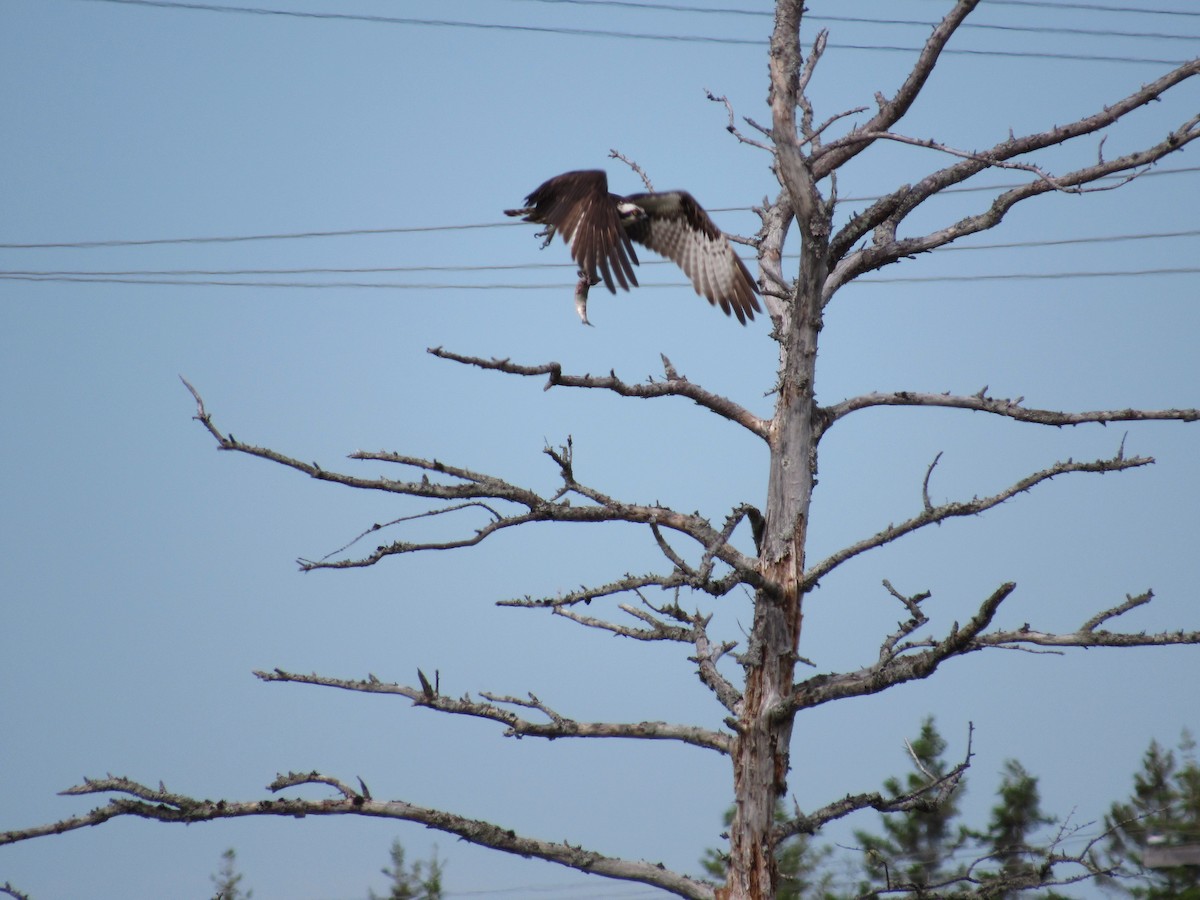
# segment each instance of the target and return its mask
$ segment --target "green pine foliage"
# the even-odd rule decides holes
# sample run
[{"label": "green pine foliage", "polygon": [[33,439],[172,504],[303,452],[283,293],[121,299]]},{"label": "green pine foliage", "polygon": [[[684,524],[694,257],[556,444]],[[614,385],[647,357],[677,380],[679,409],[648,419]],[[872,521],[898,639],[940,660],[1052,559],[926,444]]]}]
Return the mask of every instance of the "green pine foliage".
[{"label": "green pine foliage", "polygon": [[[1052,874],[1045,862],[1046,847],[1037,845],[1033,837],[1044,828],[1056,824],[1058,820],[1042,811],[1037,778],[1027,772],[1017,760],[1006,760],[1002,780],[997,792],[997,803],[992,809],[987,829],[981,832],[972,832],[971,836],[998,867],[981,874],[986,896],[1000,900],[1018,896],[1025,890],[1042,884]],[[1051,892],[1037,895],[1047,900],[1064,896]]]},{"label": "green pine foliage", "polygon": [[[863,851],[866,879],[860,887],[860,893],[906,887],[917,897],[956,896],[953,891],[941,888],[963,874],[963,866],[954,859],[970,838],[970,833],[957,823],[960,799],[965,789],[961,782],[954,794],[939,803],[924,804],[905,812],[884,814],[881,819],[882,836],[858,830],[854,834]],[[943,778],[951,768],[945,758],[946,743],[935,727],[932,716],[923,721],[919,735],[911,744],[914,769],[902,780],[892,777],[884,783],[885,795],[894,798],[926,787],[932,779]]]},{"label": "green pine foliage", "polygon": [[237,872],[236,861],[236,852],[232,847],[222,853],[222,862],[219,871],[210,877],[216,887],[216,891],[213,900],[250,900],[253,894],[252,890],[243,890],[240,886],[244,876]]},{"label": "green pine foliage", "polygon": [[[1071,900],[1045,885],[1056,877],[1048,861],[1047,830],[1059,821],[1042,810],[1037,778],[1015,761],[1007,760],[987,824],[980,830],[962,825],[960,807],[964,781],[948,794],[937,790],[956,766],[946,759],[947,745],[930,717],[926,719],[911,746],[911,771],[902,778],[888,778],[882,794],[889,799],[920,797],[905,811],[880,814],[880,832],[856,830],[857,853],[840,852],[812,837],[800,835],[785,841],[776,852],[780,881],[778,897],[784,900],[859,900],[887,896],[949,900],[1006,900],[1020,896],[1049,900]],[[707,874],[719,881],[726,877],[725,857],[710,848],[701,862]],[[776,809],[776,822],[787,820],[785,806]],[[733,810],[725,814],[726,827],[732,822]]]},{"label": "green pine foliage", "polygon": [[1149,868],[1144,865],[1144,853],[1148,846],[1177,847],[1190,845],[1200,847],[1200,765],[1197,761],[1195,740],[1185,730],[1177,752],[1152,741],[1143,758],[1141,771],[1135,774],[1133,795],[1126,801],[1114,803],[1104,821],[1110,835],[1105,849],[1109,861],[1134,875],[1132,882],[1117,882],[1108,885],[1127,896],[1152,900],[1200,900],[1200,866],[1177,866],[1165,868]]},{"label": "green pine foliage", "polygon": [[390,849],[391,866],[380,870],[391,880],[388,894],[378,895],[373,890],[368,892],[370,900],[444,900],[442,881],[444,862],[438,858],[436,847],[432,852],[429,860],[413,862],[411,866],[406,865],[405,851],[399,839],[394,839]]}]

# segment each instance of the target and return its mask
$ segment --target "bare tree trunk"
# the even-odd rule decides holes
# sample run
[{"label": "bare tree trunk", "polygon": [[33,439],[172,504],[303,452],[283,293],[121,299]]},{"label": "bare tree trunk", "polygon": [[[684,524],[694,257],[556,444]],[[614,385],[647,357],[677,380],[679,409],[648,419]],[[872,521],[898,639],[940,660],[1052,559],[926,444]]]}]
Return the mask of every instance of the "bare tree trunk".
[{"label": "bare tree trunk", "polygon": [[802,620],[802,589],[808,520],[816,469],[816,447],[814,379],[830,221],[829,209],[820,198],[798,149],[795,114],[801,65],[799,34],[802,3],[779,2],[771,48],[771,100],[777,176],[785,189],[772,209],[765,212],[760,246],[767,268],[776,268],[789,224],[795,219],[801,233],[801,276],[779,303],[769,303],[781,352],[776,407],[769,436],[771,453],[765,526],[760,544],[760,564],[766,585],[757,591],[752,629],[743,662],[746,678],[739,733],[733,751],[735,810],[730,833],[730,862],[725,896],[731,900],[774,898],[777,885],[774,824],[775,805],[786,794],[794,713],[790,707]]},{"label": "bare tree trunk", "polygon": [[776,409],[770,437],[771,456],[766,519],[759,558],[766,585],[757,592],[754,619],[744,663],[747,675],[739,732],[733,756],[736,808],[731,834],[729,898],[774,897],[775,877],[773,826],[776,802],[785,795],[794,712],[789,708],[802,621],[802,584],[805,565],[805,545],[816,463],[814,372],[820,321],[821,258],[825,248],[818,239],[815,249],[806,239],[804,274],[789,311],[782,316],[781,358]]}]

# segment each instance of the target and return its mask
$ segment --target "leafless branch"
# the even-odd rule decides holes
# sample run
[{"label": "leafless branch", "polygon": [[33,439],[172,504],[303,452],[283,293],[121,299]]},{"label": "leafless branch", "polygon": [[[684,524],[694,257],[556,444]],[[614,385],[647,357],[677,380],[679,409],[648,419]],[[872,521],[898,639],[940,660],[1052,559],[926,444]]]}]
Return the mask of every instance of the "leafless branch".
[{"label": "leafless branch", "polygon": [[928,506],[920,513],[898,524],[890,524],[882,531],[838,551],[811,567],[804,575],[802,586],[806,591],[839,565],[860,554],[892,542],[902,536],[932,524],[937,524],[951,518],[975,515],[992,508],[1041,483],[1063,474],[1075,472],[1103,473],[1139,467],[1152,464],[1154,460],[1148,457],[1125,457],[1120,453],[1112,458],[1087,462],[1063,461],[1023,478],[1004,490],[990,496],[963,502],[951,502],[935,506]]},{"label": "leafless branch", "polygon": [[698,674],[703,684],[710,689],[725,709],[736,716],[742,697],[741,692],[721,674],[717,667],[717,661],[736,647],[736,642],[726,642],[716,645],[712,644],[704,627],[693,627],[693,639],[697,654],[692,659],[698,664]]},{"label": "leafless branch", "polygon": [[897,644],[929,621],[918,605],[932,595],[928,591],[909,597],[903,595],[893,587],[889,580],[883,579],[883,586],[906,607],[910,614],[910,619],[902,623],[898,623],[897,631],[887,636],[881,646],[880,653],[880,660],[885,661],[897,655]]},{"label": "leafless branch", "polygon": [[624,612],[643,622],[647,627],[643,628],[621,624],[586,615],[568,607],[554,607],[553,612],[578,623],[590,627],[608,631],[616,635],[642,641],[671,641],[691,644],[691,630],[675,625],[670,625],[644,610],[630,604],[622,603],[619,608]]},{"label": "leafless branch", "polygon": [[[382,681],[373,675],[364,680],[340,679],[314,674],[298,674],[277,668],[269,672],[256,670],[255,675],[263,681],[306,684],[364,693],[396,695],[410,699],[414,705],[445,713],[489,720],[505,726],[504,737],[537,737],[551,740],[565,738],[616,738],[675,741],[728,754],[730,739],[728,735],[694,726],[655,721],[628,723],[580,722],[554,711],[530,694],[529,701],[484,693],[485,701],[475,700],[470,695],[454,698],[439,692],[428,693],[424,685],[417,687]],[[513,705],[541,712],[549,721],[532,721],[505,707]]]},{"label": "leafless branch", "polygon": [[1059,427],[1095,423],[1105,424],[1109,422],[1167,420],[1190,422],[1200,420],[1200,409],[1138,410],[1134,409],[1067,412],[1022,406],[1022,397],[1012,400],[986,396],[986,388],[971,396],[904,391],[866,394],[851,398],[821,409],[822,429],[827,430],[834,423],[852,412],[877,406],[919,406],[963,409],[989,413],[1024,422]]},{"label": "leafless branch", "polygon": [[1120,633],[1114,632],[1081,630],[1066,634],[1045,633],[1024,627],[1016,629],[992,632],[978,637],[972,650],[990,647],[1008,648],[1023,645],[1059,648],[1128,647],[1194,645],[1200,643],[1200,631],[1188,631]]},{"label": "leafless branch", "polygon": [[592,587],[582,586],[577,590],[566,592],[550,597],[535,597],[531,595],[498,601],[496,605],[529,608],[548,608],[555,609],[575,605],[579,603],[590,604],[592,600],[638,590],[647,587],[657,587],[668,589],[685,585],[685,579],[679,572],[668,575],[650,573],[642,575],[627,574],[621,578],[607,584]]},{"label": "leafless branch", "polygon": [[815,38],[811,49],[799,74],[796,90],[797,104],[801,111],[800,135],[803,139],[802,144],[810,144],[815,148],[820,146],[820,131],[813,128],[814,112],[810,99],[807,95],[807,88],[827,45],[828,29],[820,29]]},{"label": "leafless branch", "polygon": [[361,540],[370,535],[389,527],[423,518],[432,517],[471,508],[480,508],[492,515],[494,522],[503,519],[502,515],[488,504],[473,501],[468,503],[457,504],[397,518],[384,523],[376,523],[355,537],[346,544],[323,557],[319,562],[324,562],[335,556],[345,552]]},{"label": "leafless branch", "polygon": [[831,142],[812,156],[813,178],[819,181],[865,150],[873,142],[859,140],[858,136],[865,133],[887,132],[906,114],[932,72],[942,51],[957,29],[978,4],[979,0],[959,0],[929,35],[908,77],[889,101],[877,94],[878,111],[869,121],[851,131],[844,137]]},{"label": "leafless branch", "polygon": [[1080,628],[1079,632],[1094,632],[1096,628],[1108,620],[1119,616],[1139,606],[1149,603],[1153,598],[1153,592],[1149,590],[1137,596],[1128,595],[1125,602],[1117,606],[1099,613],[1085,622]]},{"label": "leafless branch", "polygon": [[921,760],[911,742],[905,737],[904,744],[906,749],[916,768],[932,782],[936,777],[929,770]]},{"label": "leafless branch", "polygon": [[[217,440],[219,448],[262,458],[296,470],[317,479],[356,488],[457,503],[456,510],[475,506],[486,509],[493,518],[464,538],[442,541],[412,542],[398,541],[378,547],[364,558],[333,561],[299,561],[303,570],[366,567],[395,554],[469,547],[502,530],[534,522],[622,522],[667,528],[694,539],[703,549],[706,559],[716,557],[736,571],[733,581],[715,582],[694,573],[688,582],[708,591],[726,591],[739,581],[754,585],[762,584],[756,560],[741,553],[728,542],[728,535],[719,531],[698,514],[682,514],[665,507],[624,503],[576,480],[567,445],[563,454],[548,447],[546,451],[559,466],[564,484],[552,499],[489,475],[436,460],[384,451],[351,453],[351,459],[391,463],[422,471],[420,481],[403,481],[386,478],[364,478],[325,470],[317,464],[304,462],[267,448],[250,445],[217,429],[194,388],[187,386],[197,400],[199,413],[196,417]],[[521,509],[502,512],[484,502],[512,504]],[[593,502],[589,504],[572,504],[566,494],[574,494]],[[431,479],[453,478],[452,484]]]},{"label": "leafless branch", "polygon": [[289,788],[309,784],[323,784],[334,788],[346,799],[351,800],[360,799],[369,799],[369,791],[357,791],[335,777],[323,775],[316,771],[311,771],[306,773],[290,772],[278,775],[268,786],[269,791],[276,792]]},{"label": "leafless branch", "polygon": [[828,823],[864,809],[873,809],[882,813],[902,812],[916,810],[926,811],[933,810],[948,800],[957,788],[970,765],[972,757],[973,725],[969,725],[967,750],[962,761],[943,775],[935,776],[921,767],[929,780],[923,785],[889,798],[875,792],[848,795],[842,799],[829,804],[810,814],[804,814],[796,807],[794,816],[778,825],[775,832],[776,840],[781,841],[797,834],[813,835]]},{"label": "leafless branch", "polygon": [[685,576],[695,576],[695,572],[675,551],[666,540],[657,524],[652,522],[650,528],[656,543],[663,555]]},{"label": "leafless branch", "polygon": [[885,140],[938,151],[953,156],[982,163],[988,168],[1007,169],[1031,173],[1043,181],[1049,190],[1079,194],[1114,190],[1126,184],[1145,172],[1145,167],[1114,183],[1093,187],[1084,186],[1091,181],[1069,183],[1055,177],[1036,164],[993,158],[987,154],[958,149],[933,139],[912,137],[891,132],[870,132],[858,136],[864,140]]},{"label": "leafless branch", "polygon": [[748,504],[742,504],[731,512],[720,532],[718,538],[707,546],[704,551],[697,569],[697,576],[703,582],[710,579],[720,548],[728,544],[736,528],[745,517],[750,520],[752,534],[757,548],[761,523],[756,525],[756,517],[761,521],[761,515],[756,508]]},{"label": "leafless branch", "polygon": [[[996,871],[983,868],[996,860],[995,853],[983,853],[960,870],[933,882],[919,884],[901,879],[889,880],[888,886],[859,896],[858,900],[868,900],[877,896],[910,895],[916,897],[941,896],[988,898],[1004,897],[1027,891],[1069,886],[1100,877],[1120,875],[1118,868],[1102,866],[1096,859],[1095,849],[1109,834],[1103,833],[1088,840],[1082,850],[1076,853],[1068,853],[1059,849],[1064,841],[1091,825],[1072,826],[1065,821],[1046,845],[1029,847],[1023,854],[1028,860],[1019,868]],[[1057,870],[1062,867],[1071,867],[1075,870],[1059,875]]]},{"label": "leafless branch", "polygon": [[884,655],[874,664],[854,673],[813,676],[795,685],[792,702],[797,710],[825,703],[837,696],[859,696],[876,693],[896,684],[928,677],[948,658],[979,648],[975,641],[990,624],[1001,603],[1015,590],[1015,584],[1010,582],[1002,585],[982,603],[976,614],[961,629],[956,622],[944,639],[933,642],[926,650],[905,653],[902,648]]},{"label": "leafless branch", "polygon": [[311,782],[333,786],[343,796],[320,800],[288,798],[247,801],[202,800],[151,788],[125,778],[84,779],[84,783],[61,792],[65,795],[109,794],[121,795],[83,815],[67,818],[44,826],[0,833],[0,845],[96,825],[122,815],[168,823],[191,823],[236,818],[269,816],[299,818],[310,816],[355,815],[414,822],[456,836],[467,842],[526,857],[535,857],[581,871],[613,879],[643,883],[693,900],[713,900],[715,893],[711,885],[668,870],[660,864],[609,857],[566,842],[553,842],[520,836],[511,829],[398,800],[386,801],[374,800],[347,787],[343,782],[315,773],[279,775],[269,788],[274,791]]},{"label": "leafless branch", "polygon": [[812,129],[811,134],[807,135],[802,142],[802,146],[811,143],[818,143],[821,135],[832,125],[844,118],[866,111],[867,107],[856,107],[833,115],[828,118],[819,125]]},{"label": "leafless branch", "polygon": [[[739,142],[770,152],[771,148],[762,142],[746,137],[737,127],[735,123],[735,115],[731,102],[724,96],[717,97],[709,89],[705,88],[705,94],[707,99],[713,102],[722,103],[725,107],[728,114],[728,123],[725,129],[737,138]],[[761,126],[757,126],[752,120],[747,120],[748,124],[761,131]]]},{"label": "leafless branch", "polygon": [[654,192],[653,184],[646,173],[638,163],[630,159],[616,149],[610,149],[608,157],[620,160],[628,166],[640,177],[647,192]]},{"label": "leafless branch", "polygon": [[[718,671],[717,662],[737,646],[736,642],[712,643],[706,630],[711,616],[685,612],[678,604],[678,596],[669,604],[654,606],[638,591],[638,596],[646,610],[629,604],[620,604],[621,610],[645,623],[649,627],[639,628],[620,624],[589,616],[561,606],[554,608],[554,612],[586,626],[602,629],[617,635],[644,641],[656,641],[661,640],[693,644],[697,653],[689,659],[697,664],[699,678],[729,712],[734,713],[742,694]],[[669,618],[680,624],[670,625],[664,618]]]},{"label": "leafless branch", "polygon": [[581,603],[589,604],[596,599],[657,587],[665,590],[688,587],[719,598],[742,584],[762,584],[761,578],[756,576],[752,581],[745,578],[735,570],[720,578],[713,578],[702,568],[697,571],[689,569],[688,571],[677,569],[669,574],[649,573],[642,575],[627,574],[612,582],[596,586],[581,586],[575,590],[559,593],[553,596],[535,597],[531,595],[497,601],[497,606],[561,609]]},{"label": "leafless branch", "polygon": [[894,587],[888,579],[883,579],[882,584],[887,591],[904,605],[911,615],[912,619],[917,620],[919,624],[923,624],[927,620],[920,608],[919,604],[931,596],[930,592],[926,591],[910,596],[903,595]]},{"label": "leafless branch", "polygon": [[30,900],[30,896],[16,889],[11,883],[6,881],[3,885],[0,885],[0,892],[8,895],[16,900]]},{"label": "leafless branch", "polygon": [[[737,642],[729,641],[713,645],[706,630],[712,615],[705,616],[698,612],[687,613],[679,604],[677,590],[673,602],[656,607],[642,596],[643,603],[657,614],[668,617],[686,626],[687,639],[694,645],[697,654],[690,659],[698,665],[698,674],[702,683],[707,686],[729,712],[736,713],[742,695],[717,669],[718,661],[737,646]],[[633,613],[633,608],[623,607],[629,612]]]},{"label": "leafless branch", "polygon": [[929,483],[934,470],[942,455],[940,450],[927,469],[922,485],[922,495],[923,505],[926,512],[932,512],[933,506],[929,494]]},{"label": "leafless branch", "polygon": [[506,359],[486,359],[456,354],[438,347],[427,351],[437,357],[485,369],[523,376],[549,376],[544,389],[558,386],[603,389],[625,396],[647,399],[669,396],[685,397],[729,420],[742,426],[760,438],[767,439],[769,423],[727,398],[708,391],[685,378],[672,379],[635,384],[624,382],[611,372],[606,376],[563,374],[561,365],[556,362],[530,366],[516,364]]},{"label": "leafless branch", "polygon": [[1040,632],[1025,624],[1019,628],[987,631],[1000,605],[1016,587],[1008,582],[986,599],[969,622],[960,628],[956,623],[942,639],[890,646],[873,665],[851,673],[815,675],[796,685],[793,700],[796,709],[807,708],[845,697],[874,694],[897,684],[928,677],[947,659],[990,648],[1017,649],[1028,647],[1072,648],[1200,645],[1200,631],[1118,633],[1096,630],[1097,624],[1150,601],[1150,593],[1128,598],[1125,603],[1090,618],[1078,631],[1063,634]]},{"label": "leafless branch", "polygon": [[[1094,115],[1042,132],[1007,139],[924,178],[915,185],[905,185],[875,203],[844,226],[830,242],[829,259],[832,271],[823,289],[823,303],[827,303],[839,287],[855,277],[908,256],[931,250],[964,236],[994,227],[1016,203],[1053,190],[1074,189],[1114,174],[1142,169],[1200,137],[1200,115],[1190,118],[1156,144],[1108,161],[1100,157],[1095,163],[1049,179],[1041,177],[997,196],[987,210],[925,235],[897,240],[895,236],[898,224],[932,195],[962,182],[988,168],[998,167],[1017,157],[1060,144],[1097,131],[1118,121],[1125,115],[1153,101],[1171,87],[1200,72],[1200,58],[1179,67]],[[869,145],[859,134],[887,129],[864,128],[861,132],[853,131],[839,141]],[[850,253],[850,248],[870,232],[875,231],[873,245]],[[826,152],[840,143],[832,142],[825,148]]]}]

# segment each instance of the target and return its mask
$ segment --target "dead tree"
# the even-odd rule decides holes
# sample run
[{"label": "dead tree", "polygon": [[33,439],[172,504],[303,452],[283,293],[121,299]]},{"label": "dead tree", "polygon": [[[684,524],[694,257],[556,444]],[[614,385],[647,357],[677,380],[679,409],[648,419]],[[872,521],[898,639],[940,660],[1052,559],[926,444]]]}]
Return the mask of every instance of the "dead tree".
[{"label": "dead tree", "polygon": [[[337,485],[429,500],[428,517],[471,508],[488,516],[486,524],[452,540],[386,542],[364,556],[301,562],[304,569],[369,566],[406,553],[471,547],[502,531],[531,523],[628,523],[648,528],[662,553],[663,568],[556,595],[504,601],[509,606],[536,608],[634,640],[675,642],[686,648],[700,681],[727,713],[721,730],[663,721],[579,722],[535,696],[446,696],[435,677],[418,672],[418,685],[273,670],[256,674],[265,681],[303,683],[399,697],[431,710],[495,721],[507,735],[552,738],[612,737],[683,742],[727,756],[731,763],[735,812],[730,832],[727,884],[719,886],[647,862],[612,858],[579,846],[522,836],[502,826],[370,795],[365,785],[314,772],[281,774],[269,787],[273,791],[316,782],[334,789],[331,799],[202,800],[117,777],[87,780],[64,794],[115,794],[105,805],[80,816],[0,835],[4,844],[92,825],[121,815],[182,823],[245,816],[357,815],[413,821],[501,851],[536,857],[598,875],[644,883],[695,900],[764,900],[775,895],[777,878],[773,850],[782,841],[863,809],[898,810],[932,802],[954,788],[967,763],[915,793],[891,799],[872,792],[847,796],[779,823],[773,813],[786,794],[792,726],[801,712],[831,701],[876,693],[931,674],[946,660],[994,647],[1087,648],[1200,643],[1200,630],[1150,634],[1108,630],[1114,619],[1152,599],[1150,592],[1117,601],[1066,633],[993,628],[994,615],[1016,586],[999,584],[966,621],[929,638],[914,633],[928,623],[920,601],[887,586],[908,617],[881,642],[878,660],[859,670],[797,677],[804,597],[820,580],[848,560],[927,526],[983,512],[1058,476],[1119,471],[1150,465],[1152,458],[1123,454],[1090,461],[1065,460],[1028,475],[992,496],[936,504],[925,489],[923,505],[908,518],[815,561],[805,555],[819,441],[835,424],[852,413],[876,406],[945,407],[1047,426],[1154,420],[1195,421],[1198,409],[1066,411],[1034,408],[982,392],[966,395],[920,393],[900,389],[818,406],[813,391],[824,312],[842,286],[882,267],[998,225],[1015,204],[1053,191],[1078,193],[1119,185],[1200,136],[1200,115],[1140,149],[1065,172],[1051,172],[1038,162],[1038,152],[1096,134],[1200,72],[1200,59],[1186,63],[1086,117],[1031,134],[1008,134],[988,149],[967,151],[897,130],[952,37],[980,0],[958,0],[930,34],[903,83],[873,105],[819,120],[806,89],[827,45],[824,31],[801,53],[802,0],[778,0],[770,44],[769,127],[747,121],[755,136],[740,131],[730,106],[729,132],[771,155],[780,192],[760,208],[761,230],[741,242],[754,247],[780,358],[774,415],[766,420],[728,398],[681,377],[664,357],[664,378],[632,383],[615,376],[569,375],[556,362],[527,365],[433,349],[441,359],[509,374],[545,379],[545,388],[594,389],[637,398],[683,397],[764,441],[771,455],[765,512],[742,504],[719,523],[677,509],[620,500],[576,474],[571,441],[544,451],[558,472],[558,488],[549,494],[443,461],[390,452],[357,452],[350,458],[394,465],[401,478],[373,478],[333,471],[235,438],[218,427],[196,390],[197,418],[223,450],[259,457]],[[946,163],[915,184],[901,186],[835,229],[836,175],[843,166],[883,141],[927,147]],[[899,228],[926,200],[997,167],[1019,176],[1020,186],[997,189],[976,213],[924,234],[898,238]],[[754,593],[754,618],[743,646],[709,635],[709,616],[684,608],[681,592],[717,603],[737,588]],[[1012,889],[1068,883],[1099,871],[1089,851],[1069,855],[1050,846],[1035,881]],[[790,234],[799,236],[799,268],[785,272],[783,250]],[[735,651],[745,677],[738,684],[718,664]],[[622,621],[583,611],[594,600],[622,611]],[[754,552],[738,548],[732,538],[743,522],[752,533]],[[859,114],[865,117],[835,137],[826,137]],[[953,888],[971,890],[971,875]]]}]

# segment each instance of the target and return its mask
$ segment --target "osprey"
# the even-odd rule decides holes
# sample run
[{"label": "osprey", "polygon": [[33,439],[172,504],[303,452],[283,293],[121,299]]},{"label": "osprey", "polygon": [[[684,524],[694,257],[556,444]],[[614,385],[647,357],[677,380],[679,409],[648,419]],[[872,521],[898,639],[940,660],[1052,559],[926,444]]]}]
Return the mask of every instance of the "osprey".
[{"label": "osprey", "polygon": [[633,266],[639,264],[632,242],[636,242],[674,261],[690,279],[696,292],[744,324],[761,311],[756,296],[758,289],[751,275],[726,238],[692,196],[684,191],[640,193],[623,197],[609,192],[604,170],[571,171],[549,179],[528,195],[525,208],[504,211],[507,216],[525,216],[525,221],[546,225],[544,248],[558,231],[570,246],[571,254],[581,271],[575,302],[585,325],[587,289],[602,281],[614,295],[618,284],[624,291],[638,284]]}]

